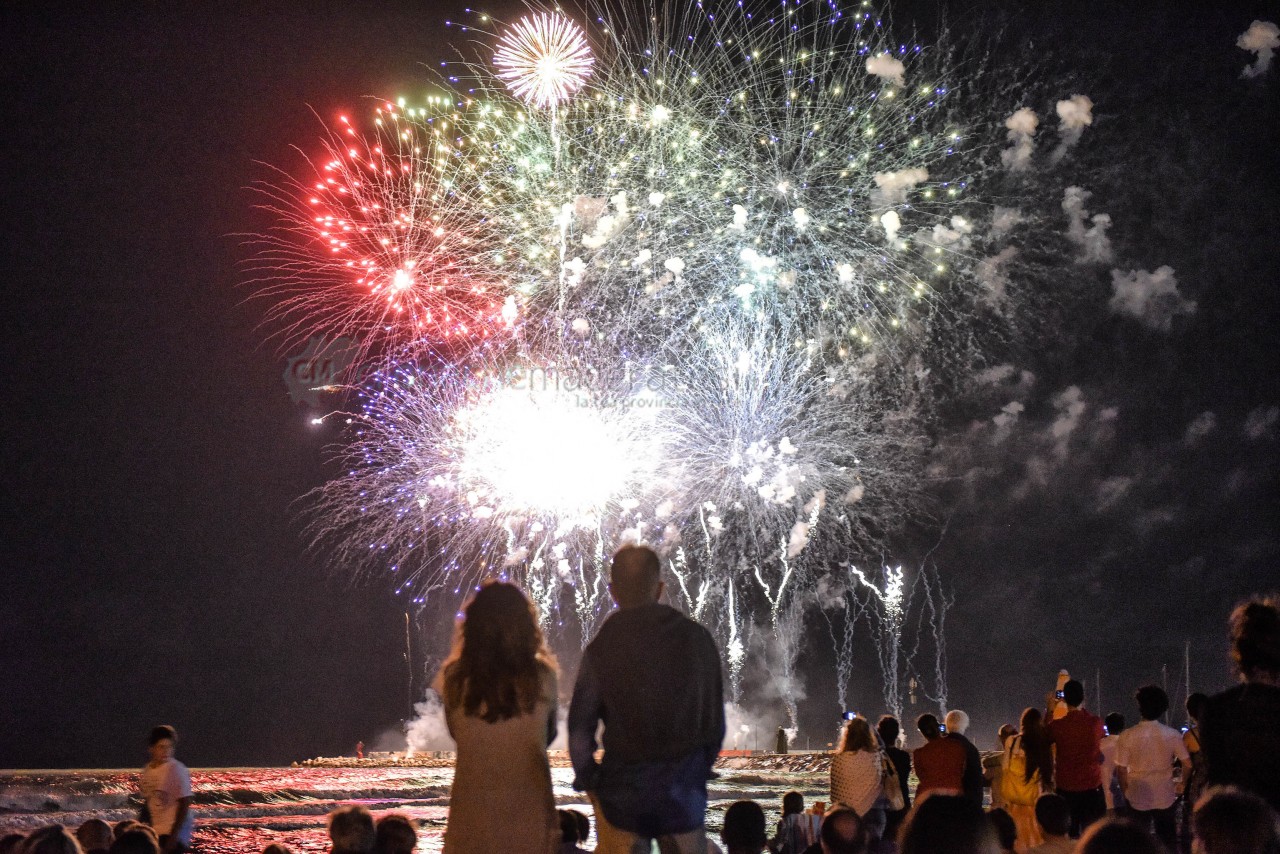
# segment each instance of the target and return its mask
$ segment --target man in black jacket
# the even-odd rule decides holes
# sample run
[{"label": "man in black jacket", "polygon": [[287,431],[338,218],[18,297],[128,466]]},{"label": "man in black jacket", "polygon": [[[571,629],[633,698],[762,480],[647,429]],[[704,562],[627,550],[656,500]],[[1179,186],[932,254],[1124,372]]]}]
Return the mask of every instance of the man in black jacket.
[{"label": "man in black jacket", "polygon": [[969,716],[961,710],[951,710],[945,715],[946,737],[960,740],[965,746],[965,760],[962,789],[964,797],[972,801],[981,808],[983,804],[984,779],[981,756],[976,747],[965,735],[970,722]]},{"label": "man in black jacket", "polygon": [[[588,792],[596,806],[598,847],[601,854],[626,854],[637,848],[648,850],[645,840],[657,840],[665,853],[705,854],[706,784],[726,733],[719,651],[707,629],[659,601],[663,590],[659,558],[650,548],[626,545],[614,556],[609,590],[618,606],[583,653],[568,717],[569,747],[575,774],[574,788]],[[603,762],[595,762],[597,725],[603,721]]]}]

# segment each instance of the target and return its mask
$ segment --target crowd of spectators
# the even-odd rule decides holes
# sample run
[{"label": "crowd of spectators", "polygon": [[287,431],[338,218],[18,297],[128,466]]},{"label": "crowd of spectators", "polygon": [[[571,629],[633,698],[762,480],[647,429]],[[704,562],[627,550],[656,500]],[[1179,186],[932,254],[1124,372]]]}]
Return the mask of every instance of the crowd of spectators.
[{"label": "crowd of spectators", "polygon": [[[1130,727],[1119,712],[1101,719],[1084,708],[1085,686],[1064,673],[1045,710],[1026,708],[1018,725],[999,728],[1000,756],[984,760],[967,735],[968,714],[922,715],[915,724],[925,742],[911,753],[902,749],[901,722],[886,715],[873,726],[859,715],[848,720],[830,766],[830,799],[806,807],[801,792],[782,795],[782,817],[769,837],[763,806],[748,799],[731,804],[724,814],[719,846],[705,834],[706,786],[724,729],[722,689],[714,643],[704,629],[664,604],[657,558],[646,548],[626,547],[615,556],[610,590],[619,605],[584,655],[568,720],[576,787],[586,792],[594,810],[598,853],[711,854],[1146,854],[1280,854],[1280,601],[1262,598],[1239,606],[1230,617],[1232,653],[1241,684],[1214,696],[1193,693],[1185,703],[1190,724],[1182,733],[1161,722],[1170,704],[1160,686],[1140,686],[1134,697],[1140,722]],[[587,813],[554,807],[545,748],[555,731],[556,665],[543,643],[533,605],[511,584],[492,583],[481,588],[468,607],[456,646],[441,675],[447,722],[459,745],[444,851],[582,853],[592,834]],[[0,838],[0,854],[180,854],[190,847],[191,789],[187,769],[173,758],[176,732],[159,726],[150,734],[151,761],[142,773],[143,815],[114,825],[92,818],[72,832],[59,825]],[[329,814],[331,854],[411,854],[419,843],[415,820],[395,813],[375,818],[364,806],[350,804]],[[604,760],[598,759],[597,731],[604,722]],[[290,854],[289,847],[273,843],[263,854]],[[913,768],[919,784],[912,793],[907,785]]]}]

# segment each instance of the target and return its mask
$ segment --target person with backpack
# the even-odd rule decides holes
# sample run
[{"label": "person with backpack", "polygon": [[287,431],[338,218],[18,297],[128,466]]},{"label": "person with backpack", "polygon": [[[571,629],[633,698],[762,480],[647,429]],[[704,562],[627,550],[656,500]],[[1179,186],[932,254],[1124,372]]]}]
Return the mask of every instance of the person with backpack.
[{"label": "person with backpack", "polygon": [[1031,847],[1042,844],[1044,840],[1036,821],[1035,805],[1040,795],[1053,790],[1053,760],[1050,739],[1044,726],[1041,712],[1035,708],[1026,708],[1021,716],[1019,732],[1006,740],[1002,763],[1001,790],[1005,805],[1017,828],[1016,851],[1023,854]]}]

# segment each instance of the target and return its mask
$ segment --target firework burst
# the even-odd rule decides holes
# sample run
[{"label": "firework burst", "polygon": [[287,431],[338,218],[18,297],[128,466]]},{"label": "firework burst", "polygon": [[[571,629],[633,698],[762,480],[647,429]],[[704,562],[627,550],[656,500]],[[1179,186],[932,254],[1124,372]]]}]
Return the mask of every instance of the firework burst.
[{"label": "firework burst", "polygon": [[374,136],[365,138],[344,115],[337,130],[324,139],[322,158],[310,162],[315,175],[308,181],[290,179],[257,187],[267,200],[264,207],[277,218],[277,228],[257,240],[260,250],[253,265],[260,273],[261,295],[273,301],[272,315],[288,345],[317,333],[357,340],[363,353],[415,351],[488,338],[510,326],[510,312],[504,317],[505,287],[489,270],[472,262],[477,241],[485,238],[483,223],[449,198],[451,144],[404,122],[396,107],[388,104],[377,110]]},{"label": "firework burst", "polygon": [[493,59],[498,79],[504,81],[516,97],[541,108],[552,107],[566,100],[583,87],[590,74],[594,62],[589,45],[580,27],[570,19],[558,13],[543,13],[522,18],[503,35]]}]

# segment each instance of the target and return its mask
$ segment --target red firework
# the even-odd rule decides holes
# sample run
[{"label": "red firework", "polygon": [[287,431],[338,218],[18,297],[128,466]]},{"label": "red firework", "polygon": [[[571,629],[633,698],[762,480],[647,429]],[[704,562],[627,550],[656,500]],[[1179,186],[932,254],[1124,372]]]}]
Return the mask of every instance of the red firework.
[{"label": "red firework", "polygon": [[449,346],[487,338],[509,328],[512,317],[503,313],[506,288],[476,262],[479,220],[468,216],[468,204],[451,192],[446,174],[455,155],[446,142],[425,137],[388,104],[377,110],[374,135],[365,138],[344,115],[324,142],[324,157],[310,161],[316,177],[307,183],[286,176],[283,182],[258,187],[271,201],[263,206],[279,218],[270,232],[257,238],[261,246],[254,262],[262,295],[274,301],[270,313],[280,324],[288,345],[316,334],[352,337],[364,355]]}]

